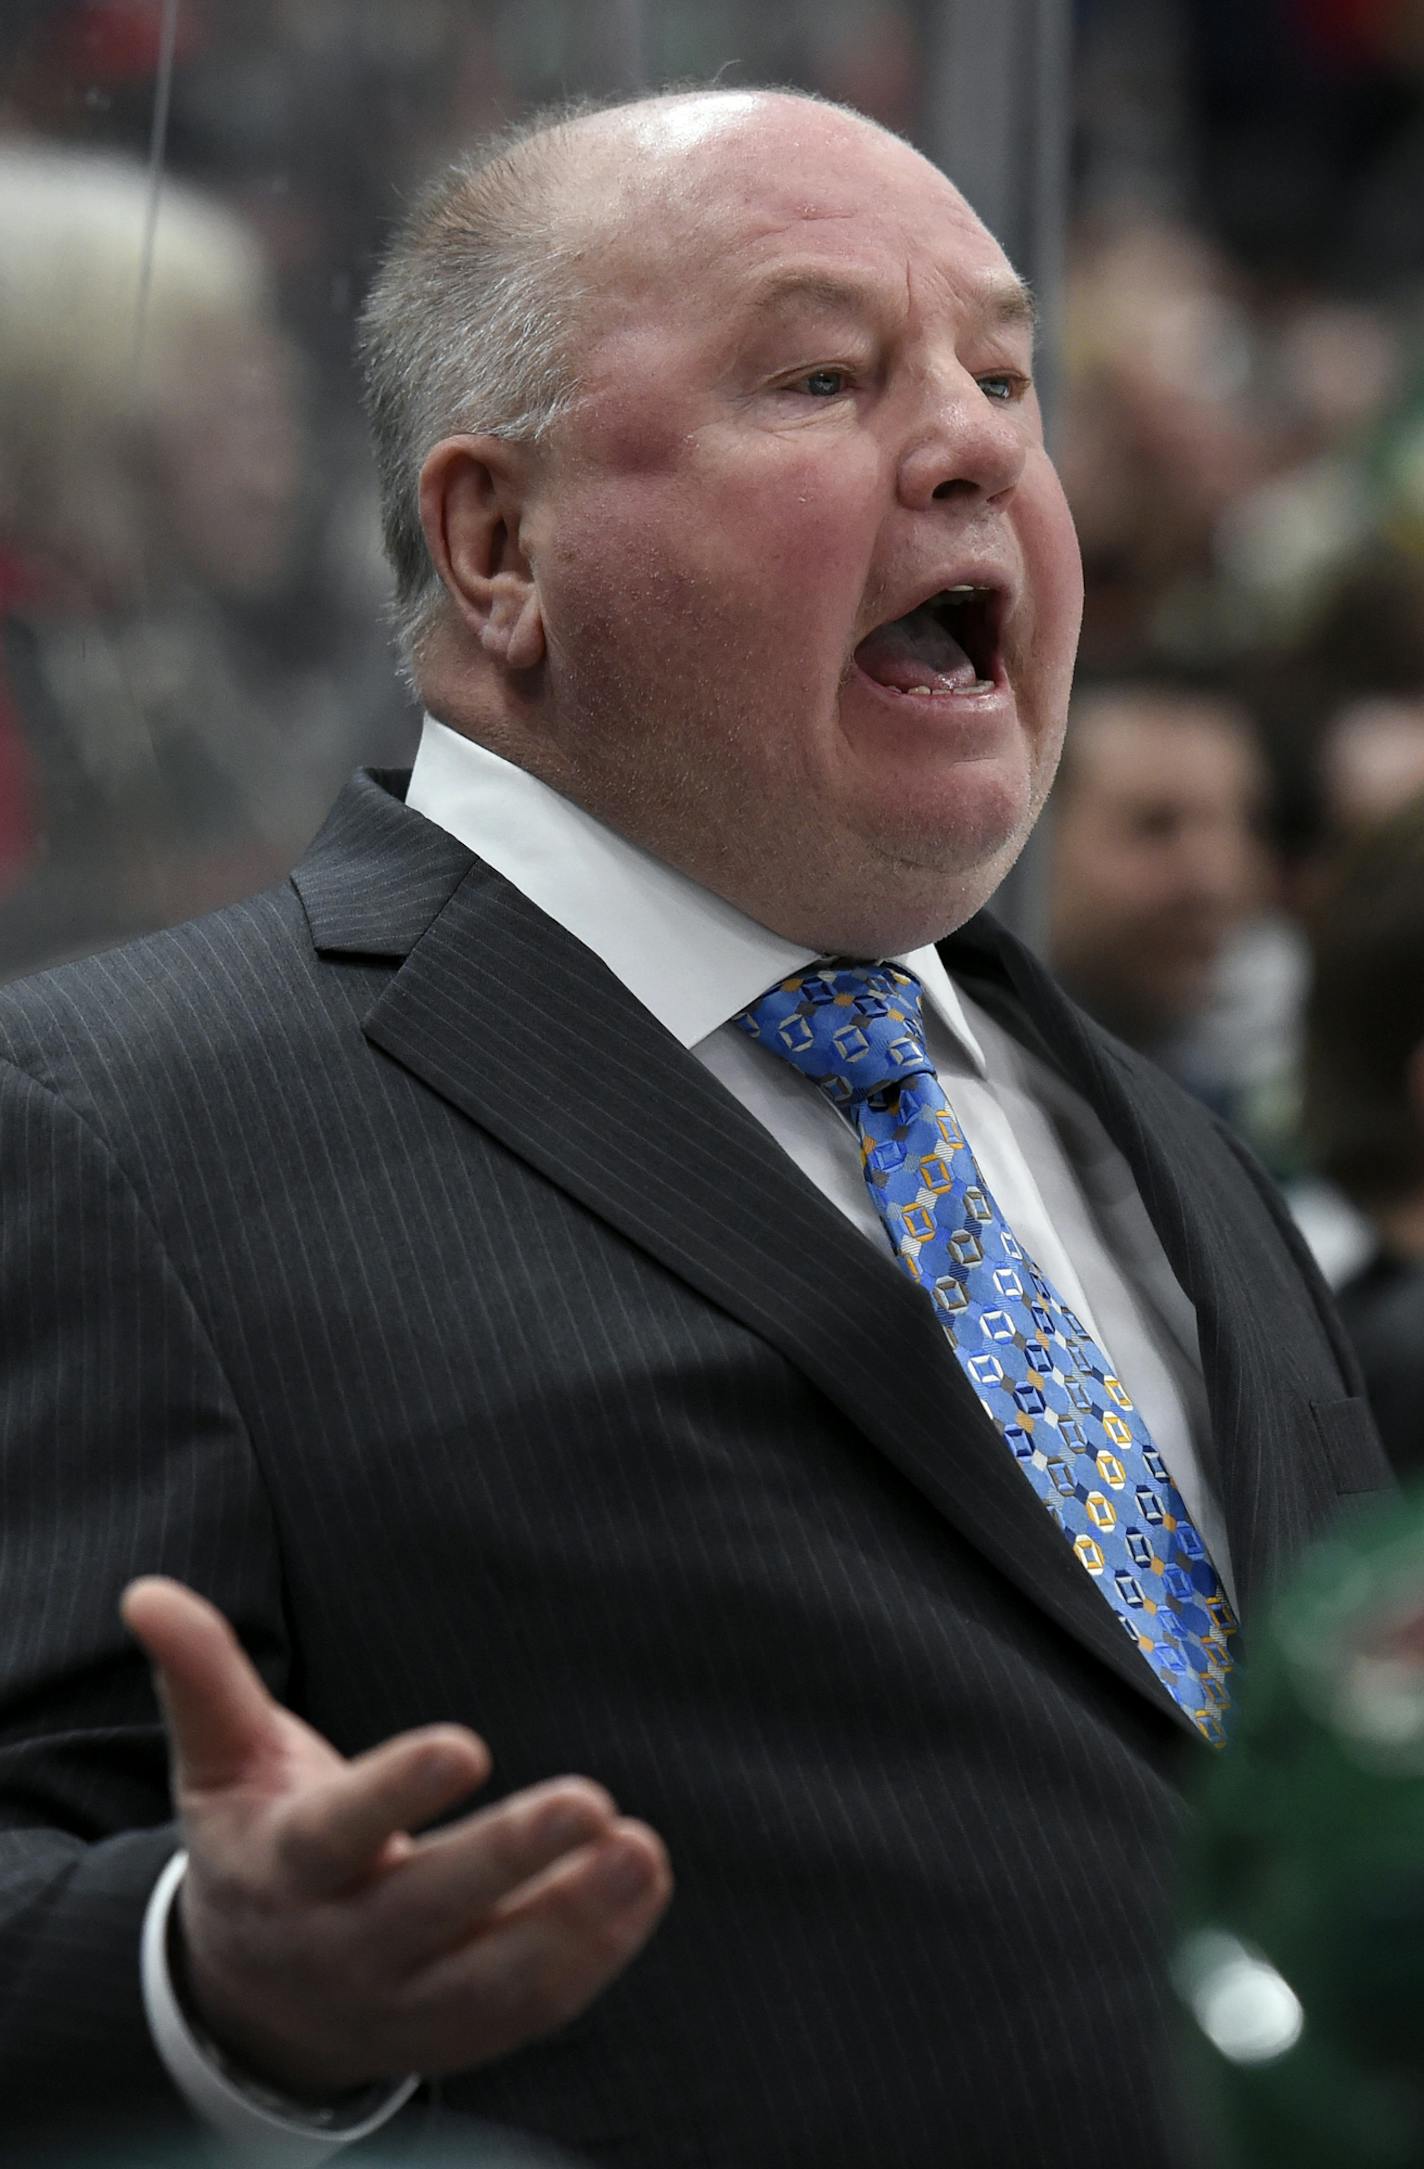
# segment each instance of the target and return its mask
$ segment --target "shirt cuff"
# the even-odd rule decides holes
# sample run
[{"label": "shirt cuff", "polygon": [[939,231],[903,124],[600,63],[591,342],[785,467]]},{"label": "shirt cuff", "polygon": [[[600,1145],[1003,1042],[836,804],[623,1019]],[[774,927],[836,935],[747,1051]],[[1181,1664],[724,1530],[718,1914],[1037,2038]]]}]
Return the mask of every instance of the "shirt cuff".
[{"label": "shirt cuff", "polygon": [[354,2115],[349,2105],[324,2111],[286,2102],[272,2090],[238,2072],[225,2058],[219,2063],[215,2046],[201,2040],[179,2002],[169,1957],[169,1937],[172,1908],[186,1868],[187,1854],[181,1851],[169,1861],[153,1890],[145,1915],[141,1947],[141,1975],[144,2006],[155,2047],[167,2071],[199,2121],[240,2154],[245,2150],[262,2169],[316,2169],[342,2148],[381,2129],[408,2100],[420,2081],[413,2076],[380,2093],[373,2108],[367,2095]]}]

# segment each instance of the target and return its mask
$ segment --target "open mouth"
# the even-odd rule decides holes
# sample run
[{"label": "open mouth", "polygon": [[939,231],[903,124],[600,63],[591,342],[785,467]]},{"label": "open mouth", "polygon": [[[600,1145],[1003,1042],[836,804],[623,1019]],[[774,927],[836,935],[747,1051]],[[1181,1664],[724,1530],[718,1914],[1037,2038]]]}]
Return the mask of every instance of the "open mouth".
[{"label": "open mouth", "polygon": [[1000,588],[966,584],[938,591],[908,613],[875,629],[857,646],[854,659],[861,672],[883,688],[908,696],[945,697],[988,693],[998,685],[1000,674],[999,634],[1004,598]]}]

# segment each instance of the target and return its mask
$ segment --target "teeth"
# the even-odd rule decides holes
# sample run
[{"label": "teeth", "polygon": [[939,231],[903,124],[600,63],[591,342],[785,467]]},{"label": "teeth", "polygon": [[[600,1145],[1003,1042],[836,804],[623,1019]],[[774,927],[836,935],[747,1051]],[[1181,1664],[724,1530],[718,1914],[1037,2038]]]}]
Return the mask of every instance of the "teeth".
[{"label": "teeth", "polygon": [[933,687],[920,686],[908,688],[889,687],[885,689],[903,698],[944,700],[992,692],[995,688],[994,680],[978,679],[967,685],[959,686],[946,683]]}]

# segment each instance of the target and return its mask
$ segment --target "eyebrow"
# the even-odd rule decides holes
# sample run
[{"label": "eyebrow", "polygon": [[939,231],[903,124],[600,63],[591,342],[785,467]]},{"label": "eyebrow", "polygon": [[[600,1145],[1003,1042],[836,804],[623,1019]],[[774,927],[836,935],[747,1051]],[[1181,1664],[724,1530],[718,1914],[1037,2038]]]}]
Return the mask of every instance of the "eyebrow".
[{"label": "eyebrow", "polygon": [[[771,276],[750,296],[749,313],[758,317],[773,314],[776,310],[798,303],[861,314],[881,312],[883,300],[871,284],[820,271],[792,269]],[[978,297],[983,316],[995,328],[1026,328],[1031,334],[1037,329],[1038,309],[1032,290],[1024,280],[1012,274],[1007,278],[986,282]]]},{"label": "eyebrow", "polygon": [[985,297],[985,313],[994,324],[1010,328],[1022,326],[1034,333],[1038,322],[1038,307],[1032,288],[1016,274],[1005,281],[996,281]]}]

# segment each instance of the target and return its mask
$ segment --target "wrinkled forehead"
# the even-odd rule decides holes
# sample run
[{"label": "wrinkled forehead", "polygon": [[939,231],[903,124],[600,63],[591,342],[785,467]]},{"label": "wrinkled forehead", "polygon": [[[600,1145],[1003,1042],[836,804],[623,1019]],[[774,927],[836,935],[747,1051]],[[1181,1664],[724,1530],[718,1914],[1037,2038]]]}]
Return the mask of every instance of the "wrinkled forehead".
[{"label": "wrinkled forehead", "polygon": [[799,100],[749,94],[659,102],[633,111],[597,147],[580,208],[602,266],[604,292],[628,305],[695,305],[716,295],[724,300],[786,256],[821,258],[862,275],[997,295],[1015,287],[1015,277],[1000,247],[950,180],[904,142],[846,113]]}]

